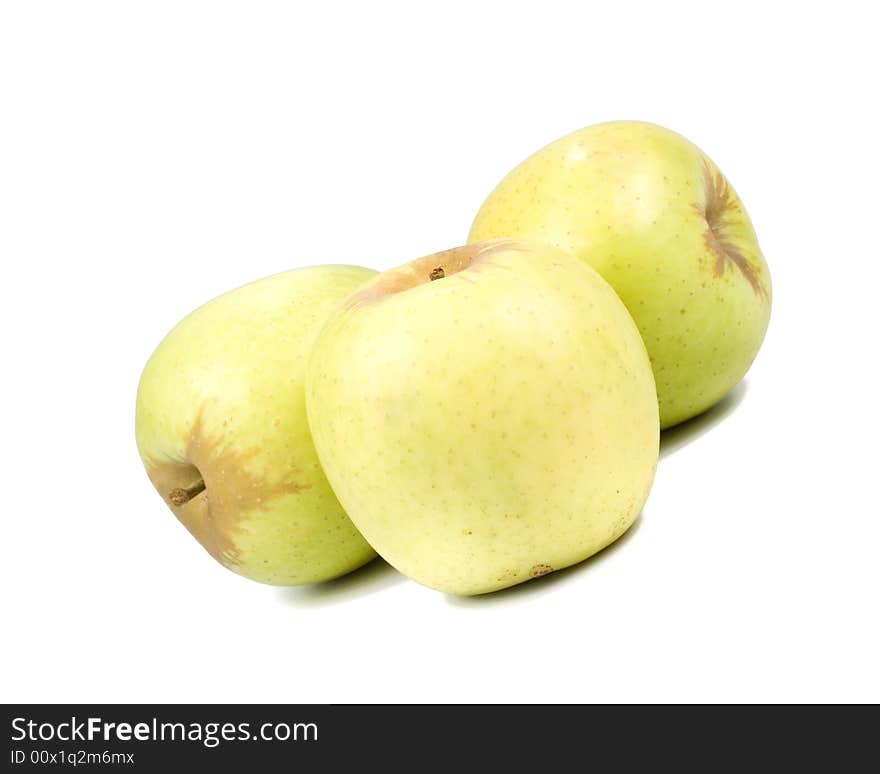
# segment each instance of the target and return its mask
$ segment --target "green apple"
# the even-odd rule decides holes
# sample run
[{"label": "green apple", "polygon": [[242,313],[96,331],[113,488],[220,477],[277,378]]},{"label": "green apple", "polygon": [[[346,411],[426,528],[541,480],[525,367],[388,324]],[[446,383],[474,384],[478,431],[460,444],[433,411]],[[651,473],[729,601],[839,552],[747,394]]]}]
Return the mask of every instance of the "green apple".
[{"label": "green apple", "polygon": [[162,341],[143,370],[137,397],[136,430],[138,448],[150,479],[174,514],[215,559],[231,570],[255,580],[278,585],[294,585],[331,579],[359,567],[376,555],[350,521],[332,491],[321,468],[307,423],[304,390],[304,373],[311,346],[321,326],[343,299],[376,272],[351,265],[300,268],[260,280],[214,299],[185,318]]},{"label": "green apple", "polygon": [[448,593],[468,595],[497,590],[579,562],[620,537],[639,514],[651,486],[658,455],[659,432],[656,393],[646,350],[631,317],[608,284],[583,262],[553,247],[496,239],[428,256],[378,276],[359,289],[333,314],[315,343],[306,378],[307,411],[317,450],[331,485],[357,527],[388,562],[420,583]]},{"label": "green apple", "polygon": [[692,143],[672,131],[643,122],[611,122],[584,128],[543,148],[511,172],[490,195],[475,218],[469,239],[473,242],[502,236],[545,242],[566,249],[590,264],[612,285],[632,315],[642,335],[654,369],[662,428],[672,426],[701,412],[717,402],[743,378],[763,341],[770,315],[771,287],[769,272],[743,204],[715,164]]}]

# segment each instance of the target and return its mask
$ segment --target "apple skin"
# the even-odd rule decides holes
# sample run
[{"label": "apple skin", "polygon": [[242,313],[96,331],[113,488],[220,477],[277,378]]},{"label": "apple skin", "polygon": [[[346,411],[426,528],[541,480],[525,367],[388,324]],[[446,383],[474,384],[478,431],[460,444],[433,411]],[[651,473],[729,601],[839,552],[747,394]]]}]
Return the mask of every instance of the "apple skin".
[{"label": "apple skin", "polygon": [[136,418],[137,446],[151,481],[172,511],[208,552],[224,566],[246,577],[269,584],[294,585],[327,580],[349,572],[376,556],[346,515],[327,482],[317,457],[306,419],[304,388],[305,365],[313,342],[323,323],[346,296],[376,273],[353,265],[303,268],[265,278],[214,299],[182,320],[159,345],[143,371],[137,395]]},{"label": "apple skin", "polygon": [[751,223],[739,197],[713,162],[693,144],[674,132],[650,123],[619,121],[587,127],[550,144],[519,165],[494,190],[478,212],[469,236],[471,243],[498,236],[532,240],[559,246],[588,262],[610,283],[628,308],[641,333],[653,365],[663,429],[697,415],[720,400],[742,379],[758,352],[768,326],[771,303],[771,279]]},{"label": "apple skin", "polygon": [[551,246],[497,240],[428,256],[382,274],[357,291],[332,316],[315,343],[306,378],[307,411],[319,457],[336,494],[363,535],[390,564],[422,584],[451,594],[472,595],[504,588],[582,561],[619,537],[636,519],[649,492],[657,462],[659,437],[657,400],[649,361],[635,324],[609,285],[583,262]]}]

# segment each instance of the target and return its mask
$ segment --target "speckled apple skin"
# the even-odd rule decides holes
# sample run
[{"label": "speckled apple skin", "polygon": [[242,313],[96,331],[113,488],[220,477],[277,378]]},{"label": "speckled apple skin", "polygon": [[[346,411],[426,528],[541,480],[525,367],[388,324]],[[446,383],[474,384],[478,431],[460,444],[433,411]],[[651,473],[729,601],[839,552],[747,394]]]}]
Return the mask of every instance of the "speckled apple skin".
[{"label": "speckled apple skin", "polygon": [[[348,294],[376,274],[372,270],[351,266],[323,266],[297,269],[260,280],[214,299],[182,320],[159,345],[143,371],[136,400],[136,442],[151,481],[174,514],[215,559],[228,568],[253,580],[279,585],[295,585],[323,581],[351,571],[376,556],[349,519],[330,488],[319,462],[306,419],[304,384],[306,362],[319,328]],[[206,489],[179,506],[168,494],[176,489],[190,487],[202,478]]]},{"label": "speckled apple skin", "polygon": [[654,369],[662,427],[669,427],[700,413],[717,402],[742,379],[760,349],[770,318],[771,286],[769,272],[747,213],[736,193],[712,161],[692,143],[672,131],[644,122],[611,122],[584,128],[545,147],[514,169],[490,195],[476,216],[468,239],[473,242],[502,236],[541,241],[566,249],[589,263],[611,284],[633,316],[645,342]]},{"label": "speckled apple skin", "polygon": [[[307,410],[318,453],[334,491],[361,532],[386,560],[419,583],[451,594],[470,595],[498,590],[582,561],[622,535],[638,516],[651,487],[658,455],[659,426],[655,387],[645,348],[630,315],[606,282],[582,261],[552,247],[500,240],[426,257],[382,275],[354,294],[330,319],[315,344],[307,375]],[[429,275],[445,267],[446,277],[428,282]],[[449,265],[469,264],[451,275]]]}]

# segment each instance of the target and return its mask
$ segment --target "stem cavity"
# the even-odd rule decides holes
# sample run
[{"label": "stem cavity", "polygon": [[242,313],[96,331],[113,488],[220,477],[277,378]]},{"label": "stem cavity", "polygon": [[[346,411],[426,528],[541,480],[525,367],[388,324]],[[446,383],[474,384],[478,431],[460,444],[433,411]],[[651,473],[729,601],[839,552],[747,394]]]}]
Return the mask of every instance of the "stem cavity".
[{"label": "stem cavity", "polygon": [[171,504],[178,507],[182,506],[189,502],[207,488],[204,481],[200,479],[197,483],[188,488],[176,488],[170,491],[168,495],[168,499]]}]

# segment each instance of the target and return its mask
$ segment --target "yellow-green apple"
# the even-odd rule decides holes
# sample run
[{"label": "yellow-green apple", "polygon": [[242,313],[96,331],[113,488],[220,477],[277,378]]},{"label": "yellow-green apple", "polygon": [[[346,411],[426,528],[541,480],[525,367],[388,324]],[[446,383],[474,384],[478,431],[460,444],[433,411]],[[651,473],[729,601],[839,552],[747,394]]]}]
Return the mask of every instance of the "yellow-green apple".
[{"label": "yellow-green apple", "polygon": [[260,280],[214,299],[182,320],[159,345],[143,371],[137,396],[136,433],[138,448],[150,479],[173,513],[216,560],[239,574],[264,583],[292,585],[322,581],[349,572],[376,556],[347,516],[332,491],[321,468],[307,423],[304,392],[305,367],[314,338],[335,307],[376,272],[355,266],[324,266],[298,269]]},{"label": "yellow-green apple", "polygon": [[658,455],[658,409],[650,364],[636,326],[610,286],[585,263],[554,247],[497,239],[431,255],[379,275],[350,296],[332,316],[315,343],[306,378],[307,411],[319,457],[336,494],[363,535],[388,562],[420,583],[448,593],[470,595],[501,589],[579,562],[620,537],[639,514],[652,482]]},{"label": "yellow-green apple", "polygon": [[590,264],[611,284],[630,311],[642,335],[654,369],[662,427],[668,427],[696,415],[717,402],[739,382],[749,368],[763,340],[770,316],[771,288],[769,272],[744,206],[721,171],[701,150],[680,135],[654,124],[622,121],[599,124],[570,134],[534,154],[511,172],[490,195],[476,216],[469,239],[474,242],[499,236],[535,240],[564,248]]}]

